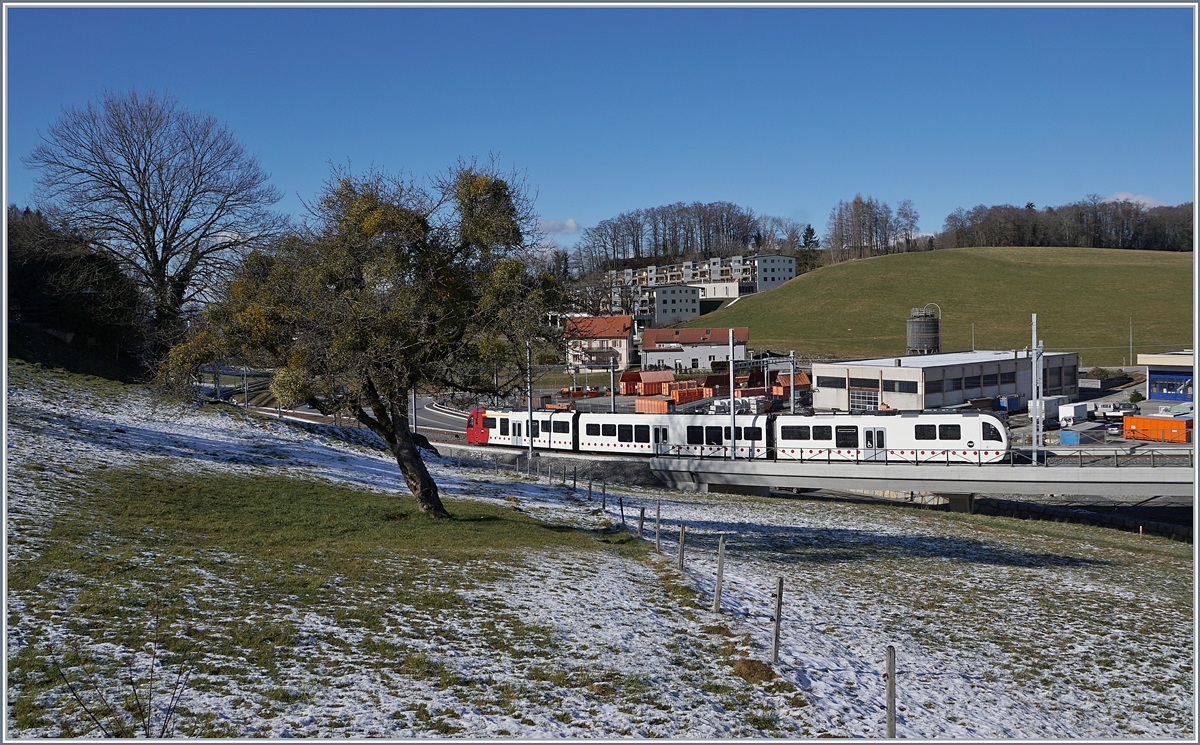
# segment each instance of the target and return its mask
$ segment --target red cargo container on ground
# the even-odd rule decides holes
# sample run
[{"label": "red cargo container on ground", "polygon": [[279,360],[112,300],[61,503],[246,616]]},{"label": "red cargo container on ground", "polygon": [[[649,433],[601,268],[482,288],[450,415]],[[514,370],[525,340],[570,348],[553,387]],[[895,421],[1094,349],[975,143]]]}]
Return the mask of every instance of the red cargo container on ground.
[{"label": "red cargo container on ground", "polygon": [[635,399],[635,413],[660,414],[665,414],[674,411],[675,402],[668,397],[660,396],[640,396]]},{"label": "red cargo container on ground", "polygon": [[1123,419],[1124,429],[1123,435],[1125,439],[1180,443],[1187,443],[1192,441],[1193,418],[1185,418],[1126,415]]}]

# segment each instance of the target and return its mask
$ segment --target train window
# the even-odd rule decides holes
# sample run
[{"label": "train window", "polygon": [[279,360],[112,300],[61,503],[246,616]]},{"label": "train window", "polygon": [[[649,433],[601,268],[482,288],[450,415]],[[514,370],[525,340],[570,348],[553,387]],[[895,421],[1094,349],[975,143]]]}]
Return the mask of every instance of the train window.
[{"label": "train window", "polygon": [[655,426],[653,436],[654,434],[654,443],[660,443],[660,428],[656,427]]},{"label": "train window", "polygon": [[763,438],[763,431],[761,427],[746,427],[744,431],[745,433],[745,438],[750,441],[761,441]]},{"label": "train window", "polygon": [[982,424],[983,440],[988,441],[993,441],[1002,442],[1003,439],[998,429],[993,425],[985,421]]},{"label": "train window", "polygon": [[509,419],[500,419],[499,423],[500,425],[500,433],[503,437],[509,435],[510,425]]},{"label": "train window", "polygon": [[616,436],[616,424],[606,424],[608,423],[602,425],[602,435],[608,437],[612,437]]},{"label": "train window", "polygon": [[535,438],[540,437],[539,424],[538,420],[531,420],[530,425],[530,437]]},{"label": "train window", "polygon": [[722,428],[718,426],[705,426],[705,444],[710,445],[723,445]]},{"label": "train window", "polygon": [[617,438],[619,442],[633,442],[633,425],[625,424],[619,424],[617,427]]},{"label": "train window", "polygon": [[649,425],[635,425],[634,432],[635,438],[635,442],[639,442],[646,443],[650,442],[650,429]]},{"label": "train window", "polygon": [[601,432],[601,425],[598,423],[587,423],[586,426],[586,434],[589,436],[600,436]]},{"label": "train window", "polygon": [[669,443],[668,428],[664,427],[659,429],[661,429],[661,442],[665,444],[665,443]]},{"label": "train window", "polygon": [[936,440],[936,426],[931,424],[919,424],[915,426],[915,431],[914,435],[916,440]]},{"label": "train window", "polygon": [[484,417],[482,421],[482,426],[486,429],[495,429],[497,425],[497,421],[495,417]]},{"label": "train window", "polygon": [[[735,427],[734,432],[734,439],[740,440],[743,439],[743,431],[742,427]],[[725,426],[723,431],[725,439],[730,439],[730,428]]]},{"label": "train window", "polygon": [[475,424],[475,420],[474,417],[469,417],[468,420],[467,424],[467,428],[474,428]]},{"label": "train window", "polygon": [[869,429],[864,429],[864,448],[872,449],[875,447],[874,443],[873,430],[868,428]]},{"label": "train window", "polygon": [[953,424],[954,425],[944,424],[939,426],[939,440],[961,440],[961,425]]},{"label": "train window", "polygon": [[836,447],[841,448],[857,448],[859,442],[857,426],[838,426],[835,430],[836,434],[835,443]]},{"label": "train window", "polygon": [[559,433],[570,434],[570,422],[566,421],[555,421],[552,425],[554,433]]},{"label": "train window", "polygon": [[549,434],[552,430],[551,420],[547,419],[541,420],[541,430]]},{"label": "train window", "polygon": [[810,426],[782,426],[780,432],[781,439],[786,440],[810,440]]},{"label": "train window", "polygon": [[513,435],[519,437],[522,435],[522,423],[513,423]]},{"label": "train window", "polygon": [[699,445],[703,444],[703,427],[699,426],[687,426],[687,445]]},{"label": "train window", "polygon": [[815,440],[829,440],[833,439],[832,428],[831,426],[823,425],[812,427],[814,441]]}]

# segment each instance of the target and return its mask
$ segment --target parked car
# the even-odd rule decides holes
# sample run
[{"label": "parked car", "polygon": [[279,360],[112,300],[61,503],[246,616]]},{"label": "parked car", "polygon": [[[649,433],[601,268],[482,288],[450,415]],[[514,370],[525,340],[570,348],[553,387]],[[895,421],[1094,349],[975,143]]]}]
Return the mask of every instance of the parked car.
[{"label": "parked car", "polygon": [[1107,435],[1116,436],[1123,436],[1124,430],[1123,422],[1118,423],[1113,423],[1108,425],[1105,430]]},{"label": "parked car", "polygon": [[1042,431],[1050,431],[1059,430],[1061,426],[1060,422],[1056,419],[1050,418],[1043,419]]}]

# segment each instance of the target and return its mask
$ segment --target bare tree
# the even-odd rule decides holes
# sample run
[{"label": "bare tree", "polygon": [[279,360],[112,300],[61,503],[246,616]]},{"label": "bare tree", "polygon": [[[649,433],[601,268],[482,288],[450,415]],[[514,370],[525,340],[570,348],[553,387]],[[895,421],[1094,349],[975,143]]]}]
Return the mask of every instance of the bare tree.
[{"label": "bare tree", "polygon": [[178,332],[181,311],[188,302],[199,299],[228,276],[250,247],[277,232],[283,218],[266,210],[281,197],[259,165],[212,115],[184,110],[171,95],[104,92],[98,104],[67,108],[42,136],[42,141],[23,161],[27,167],[41,171],[37,181],[37,201],[56,208],[97,247],[114,257],[134,277],[151,306],[154,329],[164,345]]},{"label": "bare tree", "polygon": [[896,211],[896,217],[899,234],[898,238],[904,242],[904,251],[914,250],[914,240],[919,222],[919,215],[911,199],[903,199],[899,204]]}]

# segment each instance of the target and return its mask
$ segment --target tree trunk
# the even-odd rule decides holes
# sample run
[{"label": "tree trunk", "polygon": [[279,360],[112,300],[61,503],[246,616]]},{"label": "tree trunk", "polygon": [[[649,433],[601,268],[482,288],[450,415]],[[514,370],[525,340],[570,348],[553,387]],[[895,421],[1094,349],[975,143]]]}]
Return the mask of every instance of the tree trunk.
[{"label": "tree trunk", "polygon": [[385,442],[395,458],[407,485],[414,497],[420,510],[435,517],[452,517],[441,502],[437,486],[426,467],[409,430],[408,417],[403,415],[395,405],[385,406],[374,392],[368,381],[368,386],[373,405],[374,418],[360,406],[353,407],[358,421],[380,436]]},{"label": "tree trunk", "polygon": [[396,417],[394,421],[398,420],[402,426],[395,427],[394,442],[389,445],[410,490],[414,496],[420,510],[436,517],[451,517],[440,499],[438,487],[428,471],[409,431],[407,417]]}]

